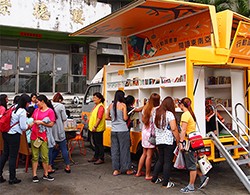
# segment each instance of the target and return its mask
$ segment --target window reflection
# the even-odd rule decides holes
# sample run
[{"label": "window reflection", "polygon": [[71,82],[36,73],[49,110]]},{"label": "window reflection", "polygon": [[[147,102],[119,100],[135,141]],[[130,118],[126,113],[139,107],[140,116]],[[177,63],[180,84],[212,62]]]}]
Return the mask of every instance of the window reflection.
[{"label": "window reflection", "polygon": [[20,73],[36,73],[37,71],[37,52],[35,51],[20,51],[19,60],[20,67],[19,69]]},{"label": "window reflection", "polygon": [[19,76],[18,93],[36,93],[37,79],[36,75],[31,76],[29,75],[23,75]]},{"label": "window reflection", "polygon": [[53,90],[53,54],[49,53],[41,53],[40,56],[40,64],[39,69],[40,73],[39,78],[39,91],[42,92],[52,92]]}]

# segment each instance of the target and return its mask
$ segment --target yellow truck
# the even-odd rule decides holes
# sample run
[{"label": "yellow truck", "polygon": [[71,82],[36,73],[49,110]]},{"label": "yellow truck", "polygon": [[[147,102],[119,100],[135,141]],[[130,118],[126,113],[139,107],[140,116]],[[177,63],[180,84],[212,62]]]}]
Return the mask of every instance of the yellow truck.
[{"label": "yellow truck", "polygon": [[[249,142],[249,108],[250,96],[248,90],[250,86],[250,76],[249,72],[250,64],[250,19],[228,10],[216,13],[215,6],[170,0],[138,0],[86,27],[71,34],[71,36],[114,37],[121,37],[123,47],[125,63],[121,64],[112,63],[105,65],[99,76],[101,82],[91,84],[85,93],[83,104],[83,118],[87,120],[88,113],[91,109],[91,98],[94,92],[100,91],[104,94],[107,106],[112,102],[116,89],[123,89],[127,95],[133,95],[136,99],[136,106],[142,106],[145,98],[149,98],[152,92],[160,93],[161,99],[167,96],[180,99],[186,96],[191,99],[199,127],[204,139],[205,147],[204,152],[210,161],[218,162],[227,160],[248,190],[250,192],[250,184],[248,178],[241,172],[239,165],[250,162],[247,158]],[[216,115],[216,121],[222,125],[225,130],[224,134],[206,133],[205,103],[207,99],[214,107],[217,114],[218,111],[226,121],[222,124]],[[134,127],[131,131],[131,137],[132,143],[131,152],[136,153],[141,147],[140,117],[134,119]],[[110,147],[110,132],[111,126],[108,122],[104,138],[104,145]],[[180,119],[181,110],[176,109],[178,120]],[[245,159],[240,159],[244,155]]]}]

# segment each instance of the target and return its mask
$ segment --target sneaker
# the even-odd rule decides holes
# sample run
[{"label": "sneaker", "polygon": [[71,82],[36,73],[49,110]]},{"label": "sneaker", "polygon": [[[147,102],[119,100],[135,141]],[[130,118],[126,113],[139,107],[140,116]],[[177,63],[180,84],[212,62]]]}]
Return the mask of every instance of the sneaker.
[{"label": "sneaker", "polygon": [[162,183],[163,179],[159,178],[158,177],[155,181],[151,180],[151,182],[157,184]]},{"label": "sneaker", "polygon": [[33,180],[33,183],[35,183],[39,182],[39,178],[36,176],[34,176],[32,180]]},{"label": "sneaker", "polygon": [[20,179],[14,178],[13,180],[9,180],[9,184],[11,185],[20,183],[22,181]]},{"label": "sneaker", "polygon": [[44,174],[43,178],[44,180],[53,181],[54,181],[54,177],[53,177],[49,175],[45,176]]},{"label": "sneaker", "polygon": [[3,178],[3,176],[0,176],[0,183],[3,183],[7,180]]},{"label": "sneaker", "polygon": [[180,190],[180,192],[185,193],[189,193],[194,192],[194,189],[189,189],[188,186],[185,187]]},{"label": "sneaker", "polygon": [[205,176],[204,180],[202,181],[199,187],[199,189],[203,188],[204,187],[208,184],[209,178],[210,177]]},{"label": "sneaker", "polygon": [[161,187],[166,188],[170,188],[175,186],[175,184],[173,182],[169,181],[167,185],[164,185]]}]

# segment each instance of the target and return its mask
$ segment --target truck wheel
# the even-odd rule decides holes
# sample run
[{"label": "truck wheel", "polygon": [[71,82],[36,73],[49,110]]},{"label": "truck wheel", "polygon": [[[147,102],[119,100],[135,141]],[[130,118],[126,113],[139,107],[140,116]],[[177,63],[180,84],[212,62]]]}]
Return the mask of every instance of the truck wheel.
[{"label": "truck wheel", "polygon": [[137,147],[137,149],[136,153],[132,155],[133,159],[137,161],[139,160],[143,152],[143,148],[141,144],[141,142],[140,142]]}]

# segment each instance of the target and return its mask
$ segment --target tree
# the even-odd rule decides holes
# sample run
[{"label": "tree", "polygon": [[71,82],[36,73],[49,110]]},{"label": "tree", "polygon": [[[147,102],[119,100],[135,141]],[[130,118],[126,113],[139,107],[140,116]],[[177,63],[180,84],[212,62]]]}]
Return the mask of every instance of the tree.
[{"label": "tree", "polygon": [[250,17],[250,13],[249,4],[248,0],[238,0],[234,2],[234,7],[236,12],[247,17]]},{"label": "tree", "polygon": [[217,12],[222,11],[228,9],[236,12],[244,16],[249,17],[250,15],[249,3],[248,0],[189,0],[189,2],[193,2],[197,3],[213,5],[215,6]]},{"label": "tree", "polygon": [[230,9],[231,8],[233,4],[232,1],[234,0],[192,0],[192,2],[204,4],[214,5],[216,9],[217,12],[222,11],[228,9]]}]

